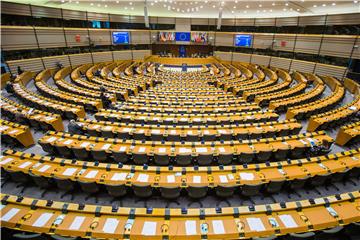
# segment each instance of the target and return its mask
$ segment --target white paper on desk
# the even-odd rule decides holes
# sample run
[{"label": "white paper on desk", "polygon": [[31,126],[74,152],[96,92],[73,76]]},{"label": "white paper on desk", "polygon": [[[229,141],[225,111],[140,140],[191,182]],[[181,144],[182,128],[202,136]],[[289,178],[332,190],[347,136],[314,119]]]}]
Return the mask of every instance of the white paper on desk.
[{"label": "white paper on desk", "polygon": [[294,220],[292,216],[287,214],[288,215],[280,215],[278,216],[283,223],[286,228],[293,228],[298,226]]},{"label": "white paper on desk", "polygon": [[80,228],[83,223],[85,219],[85,217],[81,216],[76,216],[71,224],[69,228],[71,230],[76,230],[80,229]]},{"label": "white paper on desk", "polygon": [[180,147],[179,149],[179,153],[191,153],[191,149],[187,148]]},{"label": "white paper on desk", "polygon": [[140,153],[144,153],[146,149],[145,147],[140,147],[138,151]]},{"label": "white paper on desk", "polygon": [[212,223],[213,229],[215,234],[223,234],[225,233],[224,224],[223,226],[223,221],[221,220],[213,220]]},{"label": "white paper on desk", "polygon": [[47,139],[46,142],[50,143],[55,141],[56,139],[57,141],[57,137],[51,137]]},{"label": "white paper on desk", "polygon": [[225,148],[224,147],[220,147],[218,148],[221,153],[224,153],[225,152]]},{"label": "white paper on desk", "polygon": [[8,221],[16,215],[20,210],[21,209],[13,208],[10,210],[0,218],[1,220],[6,222],[7,221]]},{"label": "white paper on desk", "polygon": [[6,164],[12,161],[14,159],[12,158],[7,158],[5,159],[0,162],[0,165]]},{"label": "white paper on desk", "polygon": [[54,214],[52,213],[44,213],[40,215],[40,216],[33,224],[34,227],[43,227],[50,219]]},{"label": "white paper on desk", "polygon": [[127,175],[127,173],[116,173],[112,176],[111,180],[116,181],[121,180],[125,180]]},{"label": "white paper on desk", "polygon": [[148,174],[139,174],[138,179],[137,177],[137,181],[142,182],[148,182],[149,176]]},{"label": "white paper on desk", "polygon": [[244,180],[252,180],[254,179],[254,175],[253,173],[249,173],[243,172],[239,174],[241,179]]},{"label": "white paper on desk", "polygon": [[246,219],[251,231],[265,231],[265,228],[263,224],[261,219],[259,218],[248,218]]},{"label": "white paper on desk", "polygon": [[227,175],[220,175],[219,178],[221,183],[227,183],[228,181],[227,177],[225,176]]},{"label": "white paper on desk", "polygon": [[209,134],[210,132],[208,130],[204,130],[204,134]]},{"label": "white paper on desk", "polygon": [[20,131],[16,129],[13,130],[7,133],[10,134],[14,134]]},{"label": "white paper on desk", "polygon": [[122,132],[128,132],[132,129],[128,128],[124,128],[123,127]]},{"label": "white paper on desk", "polygon": [[112,130],[112,126],[106,126],[102,129],[105,130]]},{"label": "white paper on desk", "polygon": [[174,183],[175,181],[175,176],[173,175],[168,175],[167,178],[167,182],[170,183]]},{"label": "white paper on desk", "polygon": [[192,220],[188,220],[186,221],[185,222],[185,227],[186,235],[195,235],[197,234],[196,227],[196,221]]},{"label": "white paper on desk", "polygon": [[229,180],[233,180],[234,179],[234,175],[232,174],[228,174],[227,176]]},{"label": "white paper on desk", "polygon": [[159,148],[158,151],[160,153],[166,153],[166,148]]},{"label": "white paper on desk", "polygon": [[225,130],[219,130],[217,131],[221,134],[224,134],[228,132]]},{"label": "white paper on desk", "polygon": [[140,234],[147,236],[152,236],[156,234],[156,232],[157,222],[153,222],[145,221],[142,229],[142,233]]},{"label": "white paper on desk", "polygon": [[193,131],[191,130],[186,132],[188,133],[186,134],[193,134]]},{"label": "white paper on desk", "polygon": [[62,143],[66,145],[67,145],[72,143],[74,141],[70,139],[71,140],[67,140]]},{"label": "white paper on desk", "polygon": [[103,227],[103,232],[108,233],[114,233],[119,223],[119,220],[118,220],[114,218],[107,218]]},{"label": "white paper on desk", "polygon": [[106,150],[110,148],[111,144],[104,144],[101,149],[104,150]]},{"label": "white paper on desk", "polygon": [[201,176],[193,176],[193,183],[201,183]]},{"label": "white paper on desk", "polygon": [[44,165],[39,169],[38,170],[39,172],[43,172],[47,171],[50,167],[50,165]]},{"label": "white paper on desk", "polygon": [[90,142],[84,142],[80,145],[83,149],[84,148],[91,144]]},{"label": "white paper on desk", "polygon": [[160,134],[161,131],[157,129],[151,131],[153,132],[151,133],[156,134]]},{"label": "white paper on desk", "polygon": [[10,127],[4,126],[0,126],[0,131],[2,131],[8,129]]},{"label": "white paper on desk", "polygon": [[207,152],[207,148],[203,147],[198,147],[197,149],[196,147],[196,152],[201,153],[206,153]]},{"label": "white paper on desk", "polygon": [[[0,204],[0,211],[7,205],[4,205]],[[0,219],[1,219],[1,218],[0,217]]]},{"label": "white paper on desk", "polygon": [[33,163],[28,161],[24,163],[23,163],[18,167],[20,168],[25,168],[32,164]]},{"label": "white paper on desk", "polygon": [[63,173],[62,175],[66,176],[70,176],[74,174],[77,170],[77,168],[67,168]]},{"label": "white paper on desk", "polygon": [[90,173],[89,171],[85,177],[86,178],[93,178],[97,175],[98,171],[99,170],[91,170]]},{"label": "white paper on desk", "polygon": [[126,146],[121,146],[119,150],[121,152],[125,152],[127,148]]}]

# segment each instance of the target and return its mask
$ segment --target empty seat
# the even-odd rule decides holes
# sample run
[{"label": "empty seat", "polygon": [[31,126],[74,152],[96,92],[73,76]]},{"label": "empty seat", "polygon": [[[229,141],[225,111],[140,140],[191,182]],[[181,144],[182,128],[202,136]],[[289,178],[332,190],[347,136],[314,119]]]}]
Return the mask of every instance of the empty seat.
[{"label": "empty seat", "polygon": [[84,160],[86,160],[89,156],[89,152],[84,148],[75,146],[72,148],[73,152],[73,153],[77,159]]},{"label": "empty seat", "polygon": [[105,150],[99,149],[92,149],[91,152],[92,157],[97,161],[102,162],[106,161],[108,159],[107,152]]},{"label": "empty seat", "polygon": [[107,192],[110,193],[108,194],[114,197],[120,197],[126,195],[127,191],[126,186],[124,185],[106,185]]},{"label": "empty seat", "polygon": [[170,199],[174,199],[179,197],[181,192],[181,188],[179,187],[161,187],[160,190],[161,195],[163,198]]},{"label": "empty seat", "polygon": [[142,198],[147,198],[151,196],[152,194],[152,189],[151,185],[139,185],[133,184],[132,187],[133,190],[135,195]]},{"label": "empty seat", "polygon": [[250,197],[251,196],[258,195],[260,193],[261,187],[263,185],[259,184],[251,185],[247,184],[243,184],[245,185],[241,186],[241,194],[244,196]]},{"label": "empty seat", "polygon": [[168,155],[156,154],[155,152],[154,156],[154,160],[155,164],[162,166],[165,166],[169,164],[170,160],[169,156]]},{"label": "empty seat", "polygon": [[55,182],[58,188],[62,190],[69,191],[70,191],[74,190],[75,186],[74,187],[74,182],[70,181],[72,180],[67,179],[63,179],[55,178]]},{"label": "empty seat", "polygon": [[85,182],[79,181],[81,189],[85,192],[88,193],[95,193],[99,191],[99,185],[94,182]]},{"label": "empty seat", "polygon": [[218,186],[217,186],[215,190],[216,190],[216,194],[217,196],[225,198],[230,197],[234,194],[235,188],[236,187],[230,186],[224,186],[220,185]]},{"label": "empty seat", "polygon": [[176,155],[175,160],[178,165],[185,166],[190,165],[190,164],[192,161],[192,157],[189,155]]},{"label": "empty seat", "polygon": [[198,164],[203,166],[206,165],[210,165],[212,162],[213,157],[212,154],[200,154],[196,157]]},{"label": "empty seat", "polygon": [[132,155],[134,163],[142,165],[143,164],[149,163],[148,162],[148,157],[146,153],[133,153],[133,155]]},{"label": "empty seat", "polygon": [[266,192],[269,193],[275,193],[279,192],[284,184],[284,181],[280,180],[278,181],[270,181],[266,186]]},{"label": "empty seat", "polygon": [[206,186],[189,186],[187,189],[189,197],[194,198],[196,199],[205,197],[207,193],[208,187]]}]

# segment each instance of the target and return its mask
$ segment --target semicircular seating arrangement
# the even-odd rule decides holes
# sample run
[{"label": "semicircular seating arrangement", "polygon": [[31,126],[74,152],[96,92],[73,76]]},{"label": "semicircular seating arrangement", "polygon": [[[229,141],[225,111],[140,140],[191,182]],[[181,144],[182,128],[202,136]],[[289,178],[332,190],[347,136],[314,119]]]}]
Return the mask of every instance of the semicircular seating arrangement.
[{"label": "semicircular seating arrangement", "polygon": [[192,59],[185,69],[183,65],[190,59],[162,58],[151,56],[143,60],[124,60],[83,64],[55,69],[50,68],[37,72],[27,71],[8,81],[0,100],[2,115],[0,124],[3,152],[0,161],[3,182],[1,194],[1,225],[6,233],[16,237],[38,239],[42,238],[67,239],[84,238],[97,239],[335,239],[343,234],[358,236],[360,217],[360,161],[359,130],[360,85],[351,79],[340,80],[335,77],[242,62],[227,62],[213,57]]}]

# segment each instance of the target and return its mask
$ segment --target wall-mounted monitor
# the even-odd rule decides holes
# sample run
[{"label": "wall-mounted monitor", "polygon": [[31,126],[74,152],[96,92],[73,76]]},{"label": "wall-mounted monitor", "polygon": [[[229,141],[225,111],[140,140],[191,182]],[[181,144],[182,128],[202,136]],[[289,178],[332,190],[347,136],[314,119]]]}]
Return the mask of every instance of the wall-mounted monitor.
[{"label": "wall-mounted monitor", "polygon": [[191,41],[195,43],[207,43],[208,41],[208,33],[204,32],[192,32],[191,35]]},{"label": "wall-mounted monitor", "polygon": [[116,44],[128,44],[130,43],[130,39],[129,32],[112,32],[113,43]]},{"label": "wall-mounted monitor", "polygon": [[190,32],[176,32],[175,37],[176,41],[189,42],[191,38],[190,36]]},{"label": "wall-mounted monitor", "polygon": [[159,32],[158,37],[158,41],[161,42],[175,41],[175,33],[173,32]]},{"label": "wall-mounted monitor", "polygon": [[235,35],[235,46],[240,47],[251,47],[252,43],[252,35],[246,35],[240,34],[242,35],[238,34],[240,35]]}]

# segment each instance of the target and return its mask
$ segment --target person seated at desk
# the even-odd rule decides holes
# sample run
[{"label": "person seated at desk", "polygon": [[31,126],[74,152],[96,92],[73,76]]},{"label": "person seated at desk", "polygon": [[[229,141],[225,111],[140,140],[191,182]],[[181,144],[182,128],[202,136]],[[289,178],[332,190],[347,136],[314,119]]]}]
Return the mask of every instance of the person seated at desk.
[{"label": "person seated at desk", "polygon": [[21,75],[24,71],[24,69],[23,71],[19,65],[17,68],[18,75]]},{"label": "person seated at desk", "polygon": [[309,151],[310,158],[312,156],[316,156],[324,154],[328,154],[331,150],[331,147],[332,143],[326,140],[324,140],[322,145],[313,145],[311,141],[311,147]]},{"label": "person seated at desk", "polygon": [[58,63],[57,61],[56,66],[59,70],[63,68],[63,66],[59,61]]},{"label": "person seated at desk", "polygon": [[100,97],[104,108],[109,108],[111,103],[110,96],[104,92],[101,92]]},{"label": "person seated at desk", "polygon": [[20,124],[25,122],[24,119],[23,114],[21,109],[17,109],[17,110],[14,115],[14,119],[13,119],[15,123],[16,123]]},{"label": "person seated at desk", "polygon": [[94,76],[99,77],[101,76],[101,71],[98,69],[97,69],[94,74]]},{"label": "person seated at desk", "polygon": [[13,94],[15,93],[13,87],[13,83],[17,76],[15,76],[11,78],[10,79],[7,83],[6,82],[5,89],[9,94]]},{"label": "person seated at desk", "polygon": [[73,134],[84,135],[85,133],[80,124],[74,121],[76,120],[72,119],[71,119],[68,125],[68,131]]}]

